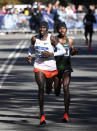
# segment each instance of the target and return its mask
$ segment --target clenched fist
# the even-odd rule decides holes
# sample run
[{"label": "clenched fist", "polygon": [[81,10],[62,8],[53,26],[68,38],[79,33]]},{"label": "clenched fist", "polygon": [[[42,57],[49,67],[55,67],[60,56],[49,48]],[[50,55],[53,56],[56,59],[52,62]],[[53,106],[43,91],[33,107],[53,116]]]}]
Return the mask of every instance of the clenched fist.
[{"label": "clenched fist", "polygon": [[70,53],[73,57],[73,55],[78,55],[79,50],[77,49],[79,48],[73,48],[74,49],[71,49]]},{"label": "clenched fist", "polygon": [[27,57],[27,61],[30,65],[32,61],[32,57],[30,55]]},{"label": "clenched fist", "polygon": [[46,51],[42,52],[43,57],[49,58],[48,57],[54,56],[54,54],[50,52]]}]

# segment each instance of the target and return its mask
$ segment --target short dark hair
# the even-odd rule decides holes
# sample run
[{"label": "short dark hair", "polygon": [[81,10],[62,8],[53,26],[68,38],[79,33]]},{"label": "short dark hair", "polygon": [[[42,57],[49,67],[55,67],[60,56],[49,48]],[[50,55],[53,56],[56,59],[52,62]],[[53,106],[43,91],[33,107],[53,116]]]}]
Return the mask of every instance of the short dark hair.
[{"label": "short dark hair", "polygon": [[57,30],[62,27],[66,28],[67,30],[67,27],[65,23],[66,22],[60,22],[59,24],[58,22],[57,29]]},{"label": "short dark hair", "polygon": [[39,25],[39,27],[43,27],[42,26],[46,27],[47,31],[49,27],[47,22],[45,21],[41,21]]}]

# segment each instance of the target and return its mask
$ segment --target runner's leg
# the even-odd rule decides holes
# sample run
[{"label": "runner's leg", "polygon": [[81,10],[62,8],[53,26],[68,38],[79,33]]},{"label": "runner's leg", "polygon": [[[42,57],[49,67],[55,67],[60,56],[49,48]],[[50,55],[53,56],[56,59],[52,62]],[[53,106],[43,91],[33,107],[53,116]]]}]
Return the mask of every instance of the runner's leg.
[{"label": "runner's leg", "polygon": [[91,31],[89,34],[89,39],[90,37],[89,42],[89,47],[91,47],[92,41],[92,37],[93,33]]},{"label": "runner's leg", "polygon": [[69,86],[71,77],[71,72],[64,72],[63,79],[63,86],[64,96],[64,100],[65,112],[69,113],[67,112],[69,112],[70,98]]},{"label": "runner's leg", "polygon": [[54,81],[54,77],[50,78],[46,78],[46,93],[49,94],[51,93],[53,81]]},{"label": "runner's leg", "polygon": [[46,79],[45,81],[45,75],[41,72],[35,72],[35,75],[36,81],[38,85],[38,97],[40,110],[40,115],[43,115],[44,113],[44,87]]},{"label": "runner's leg", "polygon": [[59,96],[61,91],[61,74],[59,75],[58,73],[58,75],[54,77],[54,91],[56,96]]}]

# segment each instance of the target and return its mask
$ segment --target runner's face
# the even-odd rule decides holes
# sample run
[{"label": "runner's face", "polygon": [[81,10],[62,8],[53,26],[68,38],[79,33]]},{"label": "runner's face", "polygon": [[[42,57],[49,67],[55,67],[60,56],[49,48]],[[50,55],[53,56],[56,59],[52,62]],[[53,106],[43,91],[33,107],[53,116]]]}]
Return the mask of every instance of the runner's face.
[{"label": "runner's face", "polygon": [[67,29],[64,27],[62,27],[58,29],[58,31],[61,36],[65,36]]},{"label": "runner's face", "polygon": [[39,32],[42,36],[46,34],[47,32],[47,28],[45,26],[41,26],[39,29]]}]

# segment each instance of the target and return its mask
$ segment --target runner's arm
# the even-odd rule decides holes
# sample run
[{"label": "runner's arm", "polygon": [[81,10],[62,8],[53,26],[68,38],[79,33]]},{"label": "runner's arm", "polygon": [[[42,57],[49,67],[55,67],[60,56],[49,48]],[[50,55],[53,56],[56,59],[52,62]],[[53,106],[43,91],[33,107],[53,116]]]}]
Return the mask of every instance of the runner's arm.
[{"label": "runner's arm", "polygon": [[68,41],[69,39],[70,48],[71,46],[70,55],[74,56],[72,55],[78,55],[78,48],[76,48],[74,47],[74,43],[73,39],[69,38]]},{"label": "runner's arm", "polygon": [[34,44],[36,40],[36,38],[34,37],[32,37],[31,42],[31,44],[28,50],[28,55],[27,60],[30,65],[32,61],[32,54],[34,51]]},{"label": "runner's arm", "polygon": [[66,54],[66,51],[62,45],[58,42],[54,36],[51,36],[51,42],[53,45],[57,50],[58,51],[54,52],[54,56],[60,56]]}]

